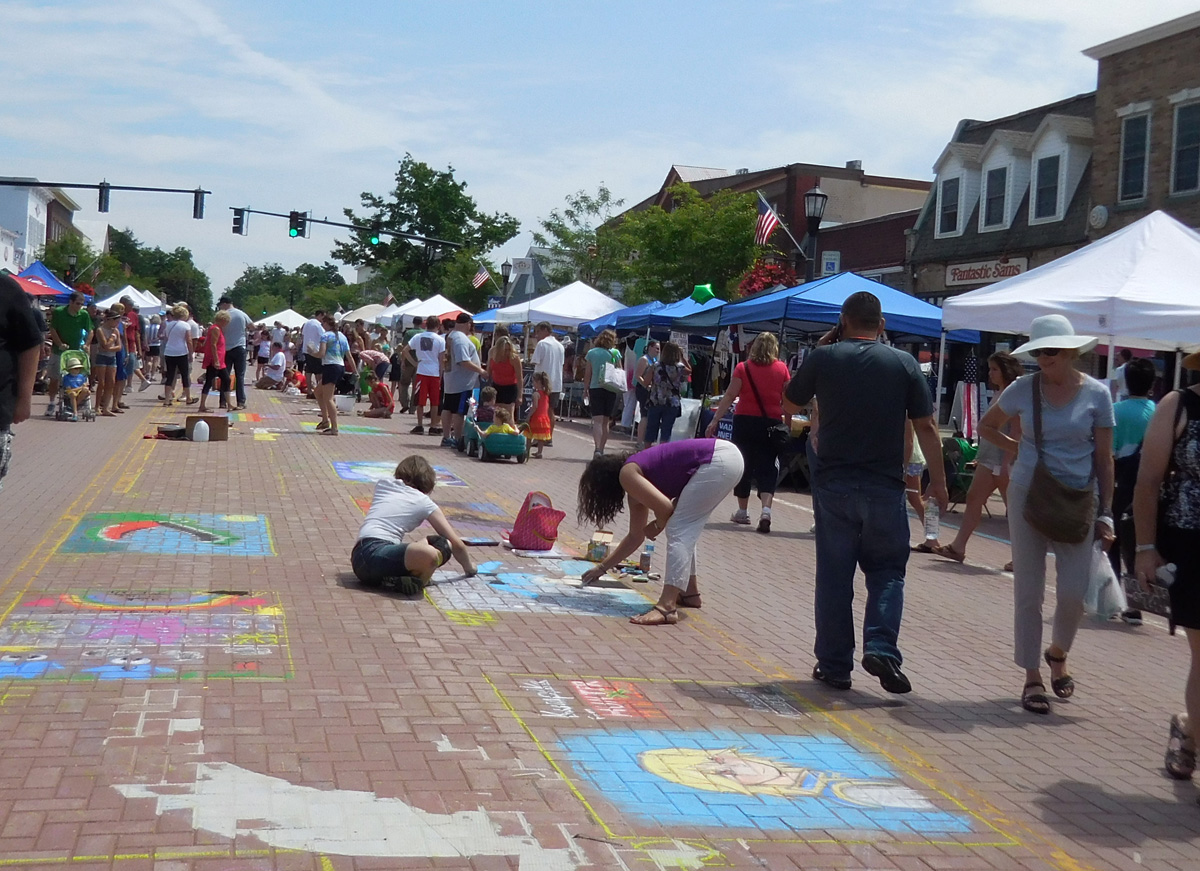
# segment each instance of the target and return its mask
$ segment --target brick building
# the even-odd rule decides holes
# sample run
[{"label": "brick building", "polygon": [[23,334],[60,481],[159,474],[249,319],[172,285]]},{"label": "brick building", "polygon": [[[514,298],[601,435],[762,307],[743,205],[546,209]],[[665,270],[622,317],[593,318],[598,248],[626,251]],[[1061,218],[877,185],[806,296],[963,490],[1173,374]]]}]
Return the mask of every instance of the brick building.
[{"label": "brick building", "polygon": [[1162,210],[1191,227],[1200,227],[1200,11],[1109,41],[1083,52],[1098,63],[1089,236],[1094,237],[1109,234],[1155,210]]},{"label": "brick building", "polygon": [[817,250],[816,275],[821,276],[844,272],[854,272],[898,290],[912,292],[906,267],[907,257],[907,234],[914,226],[921,210],[911,209],[906,211],[841,224],[823,229],[817,238]]}]

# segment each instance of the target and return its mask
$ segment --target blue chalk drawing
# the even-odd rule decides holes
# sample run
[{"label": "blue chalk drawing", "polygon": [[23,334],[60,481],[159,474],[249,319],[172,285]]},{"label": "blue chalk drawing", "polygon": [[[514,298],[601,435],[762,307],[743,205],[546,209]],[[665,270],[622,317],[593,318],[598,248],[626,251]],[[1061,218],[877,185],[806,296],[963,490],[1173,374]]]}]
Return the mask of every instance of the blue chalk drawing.
[{"label": "blue chalk drawing", "polygon": [[155,666],[149,662],[131,662],[119,663],[114,661],[101,666],[82,669],[81,672],[93,674],[100,680],[124,680],[128,679],[141,680],[157,677],[173,675],[175,670],[167,667]]},{"label": "blue chalk drawing", "polygon": [[11,654],[0,655],[0,680],[13,678],[20,679],[32,679],[45,677],[48,672],[55,670],[65,670],[64,666],[48,658],[43,654],[31,654],[27,655]]},{"label": "blue chalk drawing", "polygon": [[504,563],[500,561],[490,561],[479,564],[477,567],[478,573],[484,575],[495,575],[504,565]]},{"label": "blue chalk drawing", "polygon": [[267,520],[263,515],[199,514],[146,514],[125,512],[88,514],[80,519],[60,549],[61,553],[144,553],[166,555],[206,556],[213,555],[238,556],[273,556],[274,552]]},{"label": "blue chalk drawing", "polygon": [[573,576],[577,576],[583,574],[591,569],[596,567],[596,563],[584,560],[560,560],[557,567],[562,571],[564,575]]},{"label": "blue chalk drawing", "polygon": [[696,732],[621,729],[583,732],[565,737],[558,745],[576,772],[624,813],[659,826],[679,825],[770,830],[869,830],[921,834],[970,832],[967,817],[939,809],[926,795],[906,785],[883,760],[859,751],[834,735],[769,735],[718,730]]}]

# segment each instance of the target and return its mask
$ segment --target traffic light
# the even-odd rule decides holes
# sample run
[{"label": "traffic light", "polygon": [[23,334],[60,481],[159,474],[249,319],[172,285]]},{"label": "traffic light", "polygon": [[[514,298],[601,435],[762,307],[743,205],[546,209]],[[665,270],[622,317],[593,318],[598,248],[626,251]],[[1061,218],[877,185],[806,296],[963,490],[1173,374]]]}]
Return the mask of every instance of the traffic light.
[{"label": "traffic light", "polygon": [[294,238],[302,236],[304,228],[304,219],[302,215],[299,211],[291,211],[289,214],[289,235]]},{"label": "traffic light", "polygon": [[75,264],[69,264],[65,269],[63,277],[64,283],[70,286],[74,286],[75,276]]},{"label": "traffic light", "polygon": [[110,184],[106,182],[101,182],[98,187],[99,192],[98,203],[98,212],[105,213],[109,212],[110,190]]},{"label": "traffic light", "polygon": [[204,218],[204,211],[205,191],[198,187],[194,192],[193,218],[199,220]]},{"label": "traffic light", "polygon": [[382,229],[382,225],[380,221],[372,221],[369,239],[369,243],[372,245],[378,245],[380,242],[380,237]]},{"label": "traffic light", "polygon": [[232,233],[243,236],[247,235],[247,217],[246,210],[235,208],[233,211],[233,218]]}]

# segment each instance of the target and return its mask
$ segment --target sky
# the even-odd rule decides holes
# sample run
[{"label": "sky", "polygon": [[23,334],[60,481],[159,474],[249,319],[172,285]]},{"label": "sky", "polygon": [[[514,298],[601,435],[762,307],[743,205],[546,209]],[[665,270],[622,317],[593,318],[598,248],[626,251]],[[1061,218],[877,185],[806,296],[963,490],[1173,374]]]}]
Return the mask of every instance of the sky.
[{"label": "sky", "polygon": [[1195,0],[922,0],[797,0],[623,0],[550,2],[442,0],[342,0],[337,4],[303,0],[122,0],[118,2],[0,2],[5,47],[0,57],[0,176],[34,176],[45,181],[211,189],[204,221],[191,219],[191,196],[113,192],[108,216],[98,214],[95,191],[75,191],[81,221],[106,219],[150,246],[190,248],[218,294],[250,266],[325,262],[339,231],[315,224],[309,239],[289,239],[286,219],[252,216],[245,238],[231,234],[232,205],[283,213],[297,209],[339,221],[346,206],[361,211],[360,192],[388,193],[405,152],[437,168],[451,166],[484,212],[507,212],[522,221],[521,234],[491,257],[524,256],[538,222],[572,193],[605,184],[629,206],[657,191],[672,164],[755,170],[799,161],[838,166],[860,159],[867,174],[931,179],[932,165],[962,118],[997,118],[1094,89],[1097,65],[1081,53],[1090,46],[1195,11]]}]

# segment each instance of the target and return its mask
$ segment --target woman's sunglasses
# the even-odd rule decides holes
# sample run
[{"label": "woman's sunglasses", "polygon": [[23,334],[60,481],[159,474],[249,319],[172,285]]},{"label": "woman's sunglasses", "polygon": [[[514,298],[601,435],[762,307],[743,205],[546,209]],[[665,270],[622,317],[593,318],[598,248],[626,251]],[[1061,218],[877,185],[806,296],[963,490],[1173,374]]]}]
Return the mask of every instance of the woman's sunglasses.
[{"label": "woman's sunglasses", "polygon": [[1029,352],[1031,357],[1036,358],[1043,356],[1053,357],[1058,355],[1062,349],[1054,348],[1049,348],[1045,349],[1036,349]]}]

